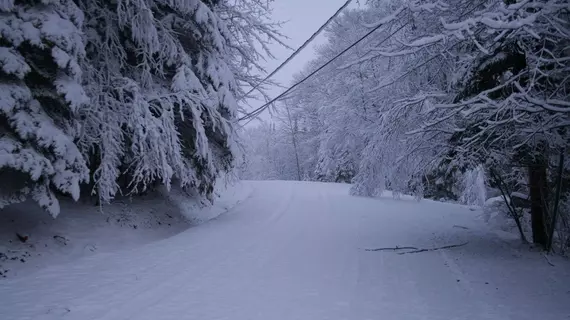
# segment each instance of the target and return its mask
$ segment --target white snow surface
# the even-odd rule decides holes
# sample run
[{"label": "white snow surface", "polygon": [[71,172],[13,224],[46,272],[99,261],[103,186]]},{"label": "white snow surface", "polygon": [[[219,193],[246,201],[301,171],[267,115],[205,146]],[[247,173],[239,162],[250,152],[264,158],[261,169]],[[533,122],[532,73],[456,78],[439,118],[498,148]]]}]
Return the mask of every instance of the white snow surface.
[{"label": "white snow surface", "polygon": [[[168,238],[128,250],[98,253],[67,263],[49,266],[29,276],[0,281],[0,319],[236,319],[290,320],[347,319],[354,320],[377,319],[389,320],[508,319],[568,319],[570,312],[570,262],[563,257],[549,257],[552,267],[539,252],[514,240],[500,238],[488,229],[479,213],[459,205],[407,199],[396,200],[386,197],[374,199],[348,196],[349,185],[274,181],[244,183],[253,190],[250,197],[216,219]],[[392,251],[366,251],[367,248],[406,246],[429,248],[468,242],[464,246],[443,250],[400,255]]]},{"label": "white snow surface", "polygon": [[[100,207],[91,201],[80,202],[62,201],[62,214],[55,219],[31,201],[8,206],[0,211],[0,288],[6,278],[10,279],[22,277],[44,272],[44,268],[58,264],[73,262],[80,258],[98,253],[131,250],[142,245],[171,237],[192,227],[217,217],[248,197],[253,189],[240,183],[226,184],[221,178],[217,186],[213,205],[205,205],[196,198],[184,193],[178,188],[173,188],[168,192],[162,190],[132,199],[127,197],[116,199],[113,203]],[[24,244],[18,239],[17,234],[29,237]]]}]

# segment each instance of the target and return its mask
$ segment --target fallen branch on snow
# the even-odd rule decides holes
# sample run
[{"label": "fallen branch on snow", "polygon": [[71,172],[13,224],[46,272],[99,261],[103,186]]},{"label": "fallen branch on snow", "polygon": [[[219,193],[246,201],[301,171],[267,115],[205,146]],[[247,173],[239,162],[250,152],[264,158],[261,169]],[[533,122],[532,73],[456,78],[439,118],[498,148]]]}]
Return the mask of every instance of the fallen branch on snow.
[{"label": "fallen branch on snow", "polygon": [[550,266],[555,267],[555,265],[549,260],[551,259],[549,259],[547,254],[543,254],[544,257],[546,261]]},{"label": "fallen branch on snow", "polygon": [[430,248],[405,247],[398,247],[400,246],[393,247],[381,248],[369,249],[365,249],[365,251],[388,251],[409,250],[407,251],[397,253],[400,255],[412,253],[416,253],[432,251],[436,251],[440,250],[464,246],[469,243],[465,241],[465,243],[450,245],[440,247]]},{"label": "fallen branch on snow", "polygon": [[383,248],[369,249],[365,249],[365,251],[389,251],[406,250],[418,250],[418,248],[414,247],[399,247],[397,246],[393,248]]},{"label": "fallen branch on snow", "polygon": [[461,244],[449,245],[440,247],[432,248],[425,248],[411,251],[398,253],[398,254],[403,255],[401,254],[417,253],[431,251],[435,251],[452,248],[464,246],[469,243],[467,242]]}]

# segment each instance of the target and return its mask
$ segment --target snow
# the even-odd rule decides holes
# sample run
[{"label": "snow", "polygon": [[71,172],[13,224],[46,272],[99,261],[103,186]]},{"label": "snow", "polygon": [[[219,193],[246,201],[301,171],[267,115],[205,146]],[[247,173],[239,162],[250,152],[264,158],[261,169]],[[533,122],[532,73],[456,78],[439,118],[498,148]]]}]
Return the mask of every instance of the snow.
[{"label": "snow", "polygon": [[60,76],[55,82],[58,93],[64,95],[67,102],[69,102],[70,106],[73,111],[77,110],[81,105],[89,103],[89,98],[86,94],[82,86],[70,77],[64,76]]},{"label": "snow", "polygon": [[462,178],[460,187],[461,191],[460,200],[463,204],[479,206],[483,206],[485,204],[487,197],[485,170],[482,166],[479,166],[473,170],[469,170],[464,173]]},{"label": "snow", "polygon": [[21,143],[8,136],[0,137],[0,168],[8,167],[11,168],[15,168],[28,173],[33,181],[37,181],[41,176],[53,174],[54,169],[49,160],[34,150],[29,148],[25,148]]},{"label": "snow", "polygon": [[[60,191],[70,194],[76,201],[79,197],[80,191],[80,182],[86,182],[90,179],[86,162],[73,140],[60,129],[43,109],[37,100],[33,100],[26,106],[29,108],[14,112],[10,119],[20,137],[24,139],[34,139],[38,146],[52,151],[56,159],[52,159],[52,163],[55,173],[51,178],[53,183]],[[56,215],[60,212],[56,211],[50,211],[51,214]]]},{"label": "snow", "polygon": [[10,48],[0,47],[0,64],[3,71],[7,74],[12,74],[16,75],[19,79],[23,79],[26,74],[30,71],[30,67],[25,61],[25,60],[18,52]]},{"label": "snow", "polygon": [[4,11],[8,11],[12,9],[14,5],[14,0],[1,0],[0,3],[0,10]]},{"label": "snow", "polygon": [[7,114],[11,114],[16,106],[20,103],[29,100],[31,96],[31,92],[28,88],[20,85],[14,84],[8,84],[0,83],[0,112]]},{"label": "snow", "polygon": [[406,46],[417,47],[424,46],[446,40],[444,35],[436,35],[434,36],[427,36],[413,41],[405,45],[408,45]]},{"label": "snow", "polygon": [[[209,206],[201,203],[195,197],[191,197],[174,187],[168,192],[163,189],[140,198],[132,199],[123,197],[117,199],[111,204],[100,207],[91,202],[61,201],[61,213],[55,220],[33,203],[27,202],[5,207],[0,213],[0,282],[3,275],[8,279],[17,279],[42,273],[44,268],[66,262],[72,263],[78,259],[95,253],[131,250],[141,245],[163,239],[179,233],[189,228],[217,217],[248,197],[252,189],[246,185],[238,183],[226,185],[220,184],[215,190],[219,194],[214,200],[214,204]],[[29,240],[24,243],[19,241],[16,234],[29,236]]]},{"label": "snow", "polygon": [[[0,286],[0,319],[311,319],[392,319],[396,320],[419,319],[565,319],[570,313],[569,297],[570,262],[562,258],[550,257],[553,267],[538,253],[514,240],[506,240],[489,231],[484,222],[476,218],[479,213],[462,206],[428,201],[396,200],[384,197],[375,199],[348,196],[349,185],[274,181],[270,182],[244,182],[243,188],[253,188],[251,196],[219,218],[171,237],[129,250],[99,253],[68,263],[49,266],[30,276],[5,280]],[[367,248],[406,246],[429,248],[467,242],[465,246],[443,250],[400,255],[396,252],[368,252]]]},{"label": "snow", "polygon": [[371,24],[364,24],[365,27],[368,28],[372,29],[377,27],[380,25],[386,24],[396,19],[399,14],[405,10],[405,7],[401,7],[397,9],[391,14]]},{"label": "snow", "polygon": [[529,195],[521,192],[512,192],[511,195],[511,197],[516,197],[522,199],[529,199]]},{"label": "snow", "polygon": [[[132,195],[145,192],[148,186],[160,183],[169,188],[173,180],[209,198],[214,182],[219,176],[232,169],[239,153],[234,121],[240,107],[235,97],[241,95],[244,85],[253,83],[263,76],[259,74],[269,43],[280,38],[279,25],[270,20],[270,5],[251,0],[215,5],[198,0],[184,0],[118,1],[114,9],[101,1],[44,0],[26,4],[9,0],[0,0],[0,34],[4,40],[0,53],[0,67],[4,75],[0,81],[0,112],[4,118],[0,135],[10,134],[0,146],[0,168],[7,167],[16,175],[32,173],[29,190],[22,192],[20,186],[6,186],[2,191],[2,203],[33,197],[54,216],[59,213],[57,195],[69,194],[77,201],[80,194],[96,193],[102,202],[109,202],[120,193]],[[34,164],[40,164],[39,168],[28,168]]]}]

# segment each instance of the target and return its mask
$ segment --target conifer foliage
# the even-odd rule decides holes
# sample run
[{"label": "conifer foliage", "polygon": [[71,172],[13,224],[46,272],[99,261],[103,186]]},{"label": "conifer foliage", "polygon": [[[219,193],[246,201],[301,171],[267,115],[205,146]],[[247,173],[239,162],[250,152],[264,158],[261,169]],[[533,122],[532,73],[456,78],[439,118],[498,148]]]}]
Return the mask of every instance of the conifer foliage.
[{"label": "conifer foliage", "polygon": [[2,206],[32,198],[54,216],[59,212],[57,196],[69,195],[76,200],[83,194],[95,194],[103,204],[119,194],[138,194],[160,183],[169,187],[173,182],[192,192],[209,196],[219,172],[230,170],[237,154],[234,124],[244,84],[256,82],[255,70],[259,67],[260,53],[255,50],[259,45],[266,49],[268,41],[278,39],[277,25],[267,22],[269,6],[246,10],[255,4],[251,1],[173,0],[52,0],[24,1],[2,0],[0,4],[0,169]]}]

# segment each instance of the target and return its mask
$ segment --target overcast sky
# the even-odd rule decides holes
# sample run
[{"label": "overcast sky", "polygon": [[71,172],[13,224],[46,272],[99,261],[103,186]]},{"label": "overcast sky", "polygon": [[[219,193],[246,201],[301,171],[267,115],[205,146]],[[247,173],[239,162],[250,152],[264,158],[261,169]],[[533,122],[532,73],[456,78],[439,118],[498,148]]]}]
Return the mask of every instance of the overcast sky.
[{"label": "overcast sky", "polygon": [[[301,45],[331,16],[344,4],[346,0],[276,0],[273,4],[273,19],[277,21],[286,21],[281,32],[288,37],[285,41],[289,46],[295,49]],[[320,36],[298,55],[272,78],[273,79],[286,86],[290,85],[293,75],[301,70],[305,64],[313,58],[315,45],[324,41],[322,33]],[[276,56],[276,60],[272,61],[268,61],[267,68],[268,73],[272,71],[290,55],[293,51],[285,48],[279,45],[273,45],[272,52]],[[270,91],[271,96],[275,97],[285,89],[276,87]],[[251,104],[256,107],[262,105],[261,101]],[[267,111],[261,118],[268,119]]]}]

